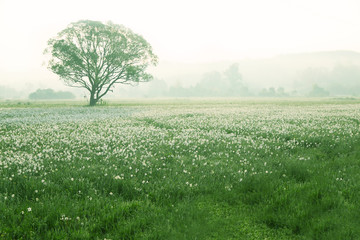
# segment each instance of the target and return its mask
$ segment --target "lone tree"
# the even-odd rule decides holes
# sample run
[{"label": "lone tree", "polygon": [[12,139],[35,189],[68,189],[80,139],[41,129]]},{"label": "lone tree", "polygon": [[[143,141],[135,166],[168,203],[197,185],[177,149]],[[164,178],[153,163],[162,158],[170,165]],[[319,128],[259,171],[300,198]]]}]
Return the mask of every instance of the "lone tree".
[{"label": "lone tree", "polygon": [[90,106],[93,106],[114,87],[117,83],[126,84],[134,84],[151,80],[152,76],[144,71],[148,66],[157,64],[157,56],[153,53],[152,48],[148,42],[141,36],[133,32],[124,26],[111,23],[104,24],[97,21],[83,20],[71,24],[54,38],[50,39],[44,53],[51,55],[48,66],[49,69],[56,74],[69,86],[88,89],[90,96]]}]

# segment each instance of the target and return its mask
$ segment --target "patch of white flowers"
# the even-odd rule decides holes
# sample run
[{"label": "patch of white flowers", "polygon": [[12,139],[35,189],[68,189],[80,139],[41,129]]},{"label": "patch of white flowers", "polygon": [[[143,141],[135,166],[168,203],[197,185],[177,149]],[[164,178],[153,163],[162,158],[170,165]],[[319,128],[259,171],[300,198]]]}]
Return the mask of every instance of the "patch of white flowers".
[{"label": "patch of white flowers", "polygon": [[[143,191],[154,181],[165,184],[175,178],[179,179],[178,183],[193,189],[207,183],[203,179],[212,179],[215,172],[222,172],[224,188],[230,192],[233,187],[232,182],[242,182],[248,175],[259,174],[272,174],[270,168],[271,162],[265,162],[260,159],[265,155],[276,159],[279,150],[290,150],[301,146],[306,148],[316,147],[322,144],[318,139],[325,137],[330,138],[332,143],[343,141],[347,138],[359,135],[359,125],[356,119],[360,119],[359,106],[355,104],[339,105],[309,105],[298,107],[282,105],[240,104],[201,104],[128,107],[113,107],[93,108],[83,107],[8,109],[0,109],[0,177],[7,181],[11,181],[16,177],[34,177],[44,185],[51,184],[46,175],[58,171],[59,166],[65,163],[70,167],[77,167],[79,172],[86,172],[90,174],[101,173],[102,178],[116,181],[125,180],[131,181],[137,191]],[[71,176],[66,179],[75,182],[82,182],[86,179]],[[296,158],[302,161],[310,160],[309,156],[300,155]],[[7,199],[14,196],[5,192],[1,192]],[[69,217],[61,216],[61,220],[70,221]],[[71,164],[81,162],[81,167]],[[117,195],[112,192],[106,192],[110,195]]]}]

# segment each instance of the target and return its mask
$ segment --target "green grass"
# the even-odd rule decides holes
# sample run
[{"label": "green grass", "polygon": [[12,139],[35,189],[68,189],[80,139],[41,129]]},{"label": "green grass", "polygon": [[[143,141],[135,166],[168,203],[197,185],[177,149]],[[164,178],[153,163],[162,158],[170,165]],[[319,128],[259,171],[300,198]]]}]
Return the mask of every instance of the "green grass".
[{"label": "green grass", "polygon": [[179,99],[175,100],[126,100],[122,102],[109,102],[105,105],[91,108],[80,102],[0,102],[0,239],[328,239],[360,239],[360,173],[360,121],[359,99],[289,99],[285,100],[243,99]]}]

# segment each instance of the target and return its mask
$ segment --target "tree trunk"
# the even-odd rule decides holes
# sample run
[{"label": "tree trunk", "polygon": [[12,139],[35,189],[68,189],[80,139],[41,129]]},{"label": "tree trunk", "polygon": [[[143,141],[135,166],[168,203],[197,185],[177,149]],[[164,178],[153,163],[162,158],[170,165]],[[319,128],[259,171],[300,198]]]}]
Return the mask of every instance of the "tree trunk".
[{"label": "tree trunk", "polygon": [[90,97],[90,101],[89,105],[91,106],[95,106],[98,100],[99,99],[95,99],[95,94],[93,93],[91,93]]}]

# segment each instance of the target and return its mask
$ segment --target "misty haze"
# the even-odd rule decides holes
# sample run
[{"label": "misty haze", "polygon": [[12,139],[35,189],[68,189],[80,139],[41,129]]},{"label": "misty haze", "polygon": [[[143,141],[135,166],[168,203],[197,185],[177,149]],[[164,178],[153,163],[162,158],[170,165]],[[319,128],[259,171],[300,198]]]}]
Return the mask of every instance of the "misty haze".
[{"label": "misty haze", "polygon": [[[153,74],[154,78],[151,82],[145,83],[135,86],[118,86],[104,99],[133,98],[158,98],[181,97],[307,97],[358,97],[360,93],[360,53],[349,51],[331,51],[327,52],[321,52],[290,54],[261,59],[248,59],[236,61],[216,61],[208,63],[180,63],[165,61],[160,61],[159,65],[148,70]],[[56,91],[68,91],[74,94],[77,99],[83,99],[86,93],[81,90],[66,87],[61,81],[48,76],[34,75],[38,80],[34,82],[25,80],[23,85],[4,81],[1,86],[0,93],[0,99],[28,99],[29,95],[39,89],[52,89]],[[247,90],[240,90],[235,93],[229,92],[227,88],[229,83],[224,73],[236,65],[239,83]],[[324,95],[314,93],[314,85],[321,88],[328,94]],[[216,88],[218,92],[211,91],[210,88]]]},{"label": "misty haze", "polygon": [[159,0],[47,1],[43,0],[25,1],[0,0],[0,202],[0,239],[280,239],[360,239],[360,163],[360,14],[360,2],[355,0],[285,0],[223,1]]}]

